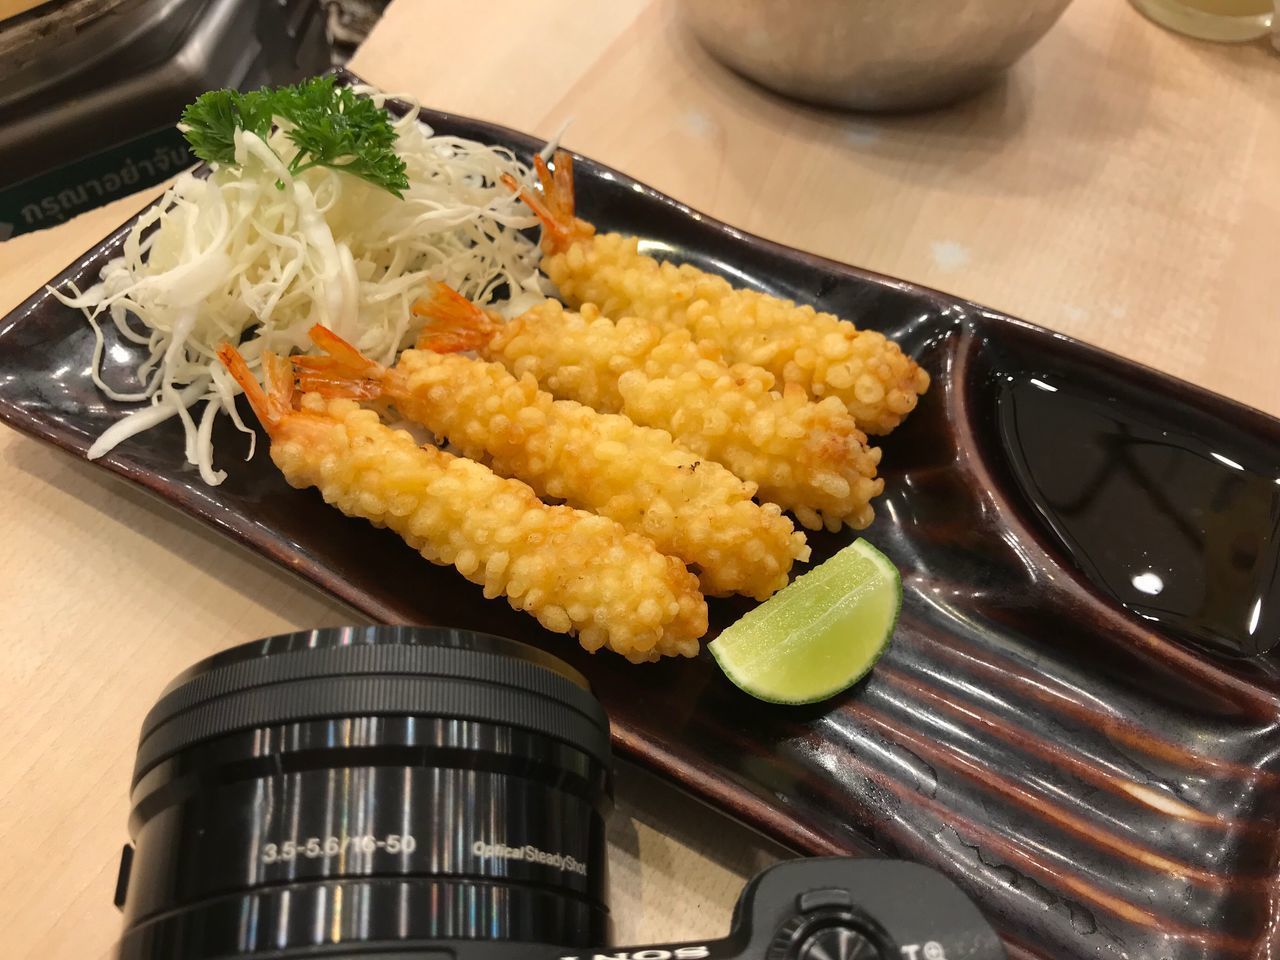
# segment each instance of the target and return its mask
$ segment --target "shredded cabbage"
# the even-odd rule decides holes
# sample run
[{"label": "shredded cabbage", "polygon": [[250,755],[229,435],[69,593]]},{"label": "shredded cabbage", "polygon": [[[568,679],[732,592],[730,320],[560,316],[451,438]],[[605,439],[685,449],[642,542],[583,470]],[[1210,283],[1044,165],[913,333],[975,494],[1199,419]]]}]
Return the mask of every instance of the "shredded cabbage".
[{"label": "shredded cabbage", "polygon": [[[112,425],[91,446],[88,457],[100,458],[122,441],[177,415],[184,426],[186,459],[209,485],[221,483],[226,473],[213,467],[212,427],[217,414],[225,410],[239,429],[254,436],[235,410],[238,388],[215,357],[218,345],[230,341],[256,369],[265,349],[283,354],[311,349],[307,330],[321,322],[380,362],[390,363],[419,331],[410,307],[432,281],[442,281],[480,303],[505,295],[504,312],[518,311],[544,295],[537,275],[538,249],[521,231],[537,222],[498,179],[504,172],[524,182],[530,171],[506,148],[438,135],[416,119],[416,108],[394,123],[410,184],[403,200],[356,177],[323,166],[293,176],[285,168],[293,148],[281,130],[271,133],[269,144],[251,132],[236,131],[236,167],[215,169],[205,180],[185,172],[130,230],[120,254],[103,268],[98,283],[83,291],[70,284],[52,295],[85,313],[96,340],[92,374],[95,384],[111,399],[148,404]],[[104,322],[111,322],[121,337],[147,351],[132,388],[111,385],[103,376]],[[363,88],[381,106],[388,96]]]}]

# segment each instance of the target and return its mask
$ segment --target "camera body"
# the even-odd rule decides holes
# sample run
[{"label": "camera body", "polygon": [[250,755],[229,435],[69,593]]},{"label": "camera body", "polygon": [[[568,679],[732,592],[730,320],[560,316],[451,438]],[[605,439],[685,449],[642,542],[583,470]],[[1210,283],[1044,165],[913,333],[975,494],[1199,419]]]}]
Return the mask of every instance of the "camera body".
[{"label": "camera body", "polygon": [[757,960],[995,960],[1004,954],[995,934],[955,884],[928,868],[903,862],[836,858],[785,861],[750,881],[740,897],[729,936],[716,942],[610,946],[605,833],[613,782],[608,719],[583,677],[553,656],[513,641],[463,631],[404,627],[332,628],[272,637],[217,654],[176,678],[144,720],[133,777],[129,845],[125,847],[115,899],[126,920],[117,960],[321,960],[724,960],[741,957]]},{"label": "camera body", "polygon": [[788,860],[762,872],[746,884],[735,910],[732,930],[725,939],[711,941],[570,949],[528,943],[474,942],[440,944],[423,954],[408,954],[404,960],[517,960],[778,960],[1003,960],[1005,953],[1001,941],[974,905],[954,883],[930,868],[904,861],[838,858]]}]

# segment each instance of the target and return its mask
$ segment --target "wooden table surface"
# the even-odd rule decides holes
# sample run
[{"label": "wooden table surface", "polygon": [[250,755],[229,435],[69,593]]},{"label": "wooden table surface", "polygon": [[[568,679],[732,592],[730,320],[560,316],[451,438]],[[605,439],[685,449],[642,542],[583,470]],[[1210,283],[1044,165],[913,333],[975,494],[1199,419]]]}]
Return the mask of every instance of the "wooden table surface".
[{"label": "wooden table surface", "polygon": [[[1114,351],[1280,415],[1280,87],[1280,61],[1265,44],[1228,47],[1196,43],[1163,32],[1118,0],[1076,0],[1062,21],[1001,85],[964,105],[932,114],[886,118],[828,113],[781,101],[717,66],[681,30],[670,0],[614,0],[583,16],[571,0],[485,4],[397,1],[351,65],[368,80],[437,107],[549,136],[571,120],[564,142],[715,216],[769,238],[963,295]],[[157,692],[178,670],[218,649],[272,632],[351,621],[346,608],[88,465],[4,430],[0,435],[0,626],[9,652],[0,662],[0,898],[7,921],[5,956],[47,960],[107,957],[120,924],[110,900],[126,816],[128,778],[140,720]],[[780,852],[642,774],[625,772],[611,834],[613,903],[621,938],[719,936],[743,879]],[[58,227],[0,244],[0,315],[148,200],[144,193]]]}]

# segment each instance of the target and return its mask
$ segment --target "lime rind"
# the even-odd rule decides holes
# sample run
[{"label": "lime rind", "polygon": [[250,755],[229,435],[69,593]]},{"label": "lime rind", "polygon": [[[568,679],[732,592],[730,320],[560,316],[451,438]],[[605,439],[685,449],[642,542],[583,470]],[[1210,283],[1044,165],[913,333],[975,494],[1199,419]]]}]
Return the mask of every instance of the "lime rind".
[{"label": "lime rind", "polygon": [[[727,677],[747,693],[764,701],[783,704],[818,703],[842,692],[865,677],[886,650],[900,615],[902,596],[900,574],[886,556],[865,540],[859,539],[799,578],[726,629],[708,648]],[[822,607],[814,617],[814,606]]]}]

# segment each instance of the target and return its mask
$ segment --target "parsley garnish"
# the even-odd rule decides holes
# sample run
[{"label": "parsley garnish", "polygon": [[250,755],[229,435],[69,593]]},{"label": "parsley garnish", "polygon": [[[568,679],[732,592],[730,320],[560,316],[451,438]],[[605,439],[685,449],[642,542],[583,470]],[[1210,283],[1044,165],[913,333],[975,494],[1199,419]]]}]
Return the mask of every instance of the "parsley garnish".
[{"label": "parsley garnish", "polygon": [[337,87],[333,76],[324,76],[287,87],[269,88],[243,93],[232,90],[218,90],[203,94],[183,111],[180,128],[197,157],[220,166],[235,166],[234,134],[237,129],[250,130],[265,141],[277,119],[286,121],[286,136],[298,150],[287,164],[293,175],[315,166],[325,166],[355,175],[402,198],[409,185],[404,161],[393,152],[397,136],[385,111],[347,87]]}]

